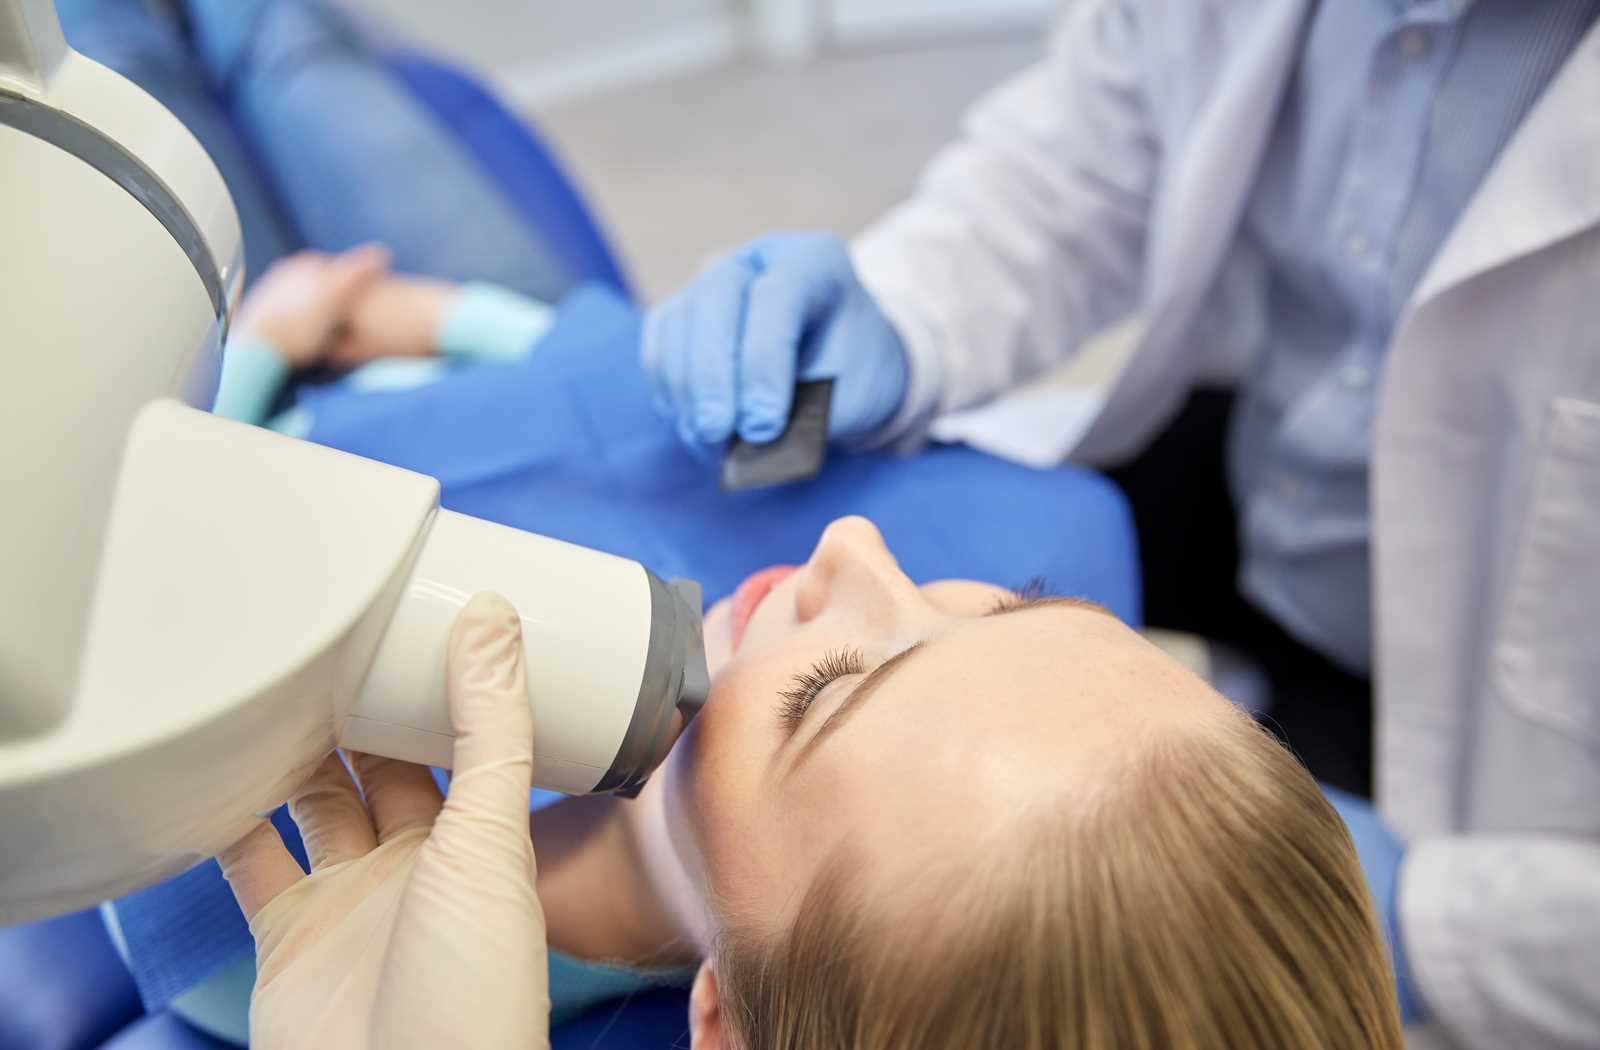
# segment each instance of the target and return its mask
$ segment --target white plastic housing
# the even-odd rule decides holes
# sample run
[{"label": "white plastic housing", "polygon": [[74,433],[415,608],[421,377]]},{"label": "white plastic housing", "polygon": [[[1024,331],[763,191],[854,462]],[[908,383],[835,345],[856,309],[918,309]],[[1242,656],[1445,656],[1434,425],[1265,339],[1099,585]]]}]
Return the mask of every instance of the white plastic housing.
[{"label": "white plastic housing", "polygon": [[129,420],[142,404],[166,395],[208,408],[215,390],[224,317],[241,280],[241,233],[223,182],[199,144],[169,111],[113,73],[64,47],[49,0],[0,0],[0,102],[44,115],[62,126],[84,125],[138,157],[151,176],[181,198],[197,237],[218,268],[214,276],[227,296],[220,313],[190,259],[152,213],[111,177],[63,149],[0,120],[0,384],[7,402],[0,414],[0,477],[8,508],[0,524],[0,739],[43,730],[67,715],[114,480]]},{"label": "white plastic housing", "polygon": [[[131,84],[65,48],[49,0],[0,0],[0,392],[0,482],[7,499],[0,540],[0,925],[83,907],[171,876],[225,847],[291,793],[337,742],[396,757],[449,764],[449,721],[443,693],[445,641],[455,610],[478,589],[506,593],[524,615],[541,784],[570,792],[593,789],[628,740],[630,784],[664,753],[675,694],[703,697],[703,668],[689,667],[698,625],[672,618],[667,636],[686,649],[676,666],[657,649],[656,704],[629,725],[650,663],[652,583],[640,565],[441,511],[434,479],[211,416],[222,336],[240,281],[240,231],[220,174],[179,121]],[[683,693],[684,674],[697,670],[696,688]]]},{"label": "white plastic housing", "polygon": [[642,565],[439,509],[434,479],[226,420],[164,399],[141,410],[128,437],[72,702],[64,718],[47,732],[0,744],[0,923],[80,907],[155,882],[217,852],[284,800],[336,743],[381,755],[448,766],[452,741],[444,689],[445,644],[454,616],[474,592],[491,588],[509,597],[523,618],[537,746],[534,782],[558,791],[593,789],[617,756],[638,702],[651,631],[650,586]]},{"label": "white plastic housing", "polygon": [[278,806],[328,751],[360,686],[437,502],[434,480],[236,423],[162,399],[140,410],[129,432],[71,703],[61,721],[44,733],[0,743],[0,922],[86,906],[176,873],[234,841],[260,813]]},{"label": "white plastic housing", "polygon": [[451,766],[453,741],[445,696],[446,641],[455,615],[477,591],[494,590],[511,600],[521,616],[535,726],[535,783],[551,790],[582,794],[594,789],[614,761],[638,703],[651,629],[651,599],[647,576],[641,564],[441,509],[434,518],[359,697],[340,733],[340,746],[436,766]]}]

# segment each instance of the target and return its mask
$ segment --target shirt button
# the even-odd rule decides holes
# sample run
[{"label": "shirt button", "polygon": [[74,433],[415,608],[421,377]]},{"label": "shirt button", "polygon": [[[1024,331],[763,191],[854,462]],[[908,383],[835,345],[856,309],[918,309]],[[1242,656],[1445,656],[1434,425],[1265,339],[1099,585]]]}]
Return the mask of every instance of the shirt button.
[{"label": "shirt button", "polygon": [[1363,390],[1371,383],[1371,371],[1364,366],[1352,363],[1342,366],[1339,372],[1339,379],[1342,385],[1350,390]]},{"label": "shirt button", "polygon": [[1348,255],[1354,258],[1363,258],[1371,248],[1371,242],[1365,234],[1358,231],[1350,233],[1345,240],[1345,249]]},{"label": "shirt button", "polygon": [[1424,56],[1429,48],[1429,37],[1424,31],[1417,29],[1407,29],[1400,34],[1399,41],[1402,52],[1409,58],[1418,59]]},{"label": "shirt button", "polygon": [[1277,489],[1281,497],[1287,501],[1293,502],[1297,500],[1300,494],[1301,488],[1297,479],[1291,476],[1285,475],[1279,477],[1276,484]]}]

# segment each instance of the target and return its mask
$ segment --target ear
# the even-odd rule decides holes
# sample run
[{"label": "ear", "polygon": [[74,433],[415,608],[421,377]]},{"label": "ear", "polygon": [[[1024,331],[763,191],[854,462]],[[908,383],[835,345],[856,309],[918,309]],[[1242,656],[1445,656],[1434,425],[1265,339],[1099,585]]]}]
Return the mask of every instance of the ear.
[{"label": "ear", "polygon": [[732,1050],[733,1045],[724,1027],[714,963],[709,958],[701,964],[692,986],[689,1003],[690,1050]]}]

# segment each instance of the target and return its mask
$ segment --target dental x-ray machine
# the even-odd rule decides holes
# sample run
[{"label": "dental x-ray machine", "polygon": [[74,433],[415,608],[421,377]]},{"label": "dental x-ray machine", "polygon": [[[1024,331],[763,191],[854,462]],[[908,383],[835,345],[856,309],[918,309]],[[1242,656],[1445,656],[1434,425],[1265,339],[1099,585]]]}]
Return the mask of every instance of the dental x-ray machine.
[{"label": "dental x-ray machine", "polygon": [[0,411],[0,482],[7,497],[0,521],[0,924],[76,909],[161,880],[220,850],[285,799],[334,745],[444,766],[452,745],[444,697],[444,643],[455,612],[479,589],[503,592],[522,613],[536,728],[536,783],[569,792],[637,790],[706,696],[698,587],[685,581],[664,582],[636,563],[439,509],[435,480],[210,415],[227,323],[241,285],[241,230],[219,171],[177,119],[133,85],[66,47],[51,0],[0,0]]}]

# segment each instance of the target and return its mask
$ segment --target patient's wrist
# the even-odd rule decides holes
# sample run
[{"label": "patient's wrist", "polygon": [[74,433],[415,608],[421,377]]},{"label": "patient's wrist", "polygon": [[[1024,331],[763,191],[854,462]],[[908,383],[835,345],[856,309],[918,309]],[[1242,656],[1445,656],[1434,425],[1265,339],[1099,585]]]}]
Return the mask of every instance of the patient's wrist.
[{"label": "patient's wrist", "polygon": [[286,382],[292,368],[282,350],[266,339],[256,335],[240,334],[229,340],[224,350],[222,371],[213,411],[218,415],[243,422],[261,423]]}]

